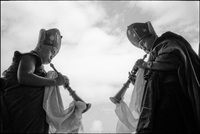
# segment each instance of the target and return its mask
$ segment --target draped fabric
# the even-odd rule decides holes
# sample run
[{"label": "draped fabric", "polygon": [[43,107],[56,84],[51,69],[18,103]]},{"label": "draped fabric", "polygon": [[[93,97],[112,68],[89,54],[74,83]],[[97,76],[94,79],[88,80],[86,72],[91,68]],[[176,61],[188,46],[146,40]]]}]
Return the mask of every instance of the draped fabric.
[{"label": "draped fabric", "polygon": [[[45,91],[43,103],[43,107],[46,112],[47,118],[47,122],[50,126],[50,130],[49,128],[50,133],[74,133],[83,132],[83,127],[81,119],[82,117],[82,112],[86,107],[86,106],[83,102],[77,101],[79,102],[72,101],[67,109],[64,109],[64,108],[61,95],[60,92],[60,90],[58,86],[47,86],[49,87],[45,87]],[[47,74],[47,77],[52,78],[56,77],[57,74],[55,72],[51,71],[50,70]]]},{"label": "draped fabric", "polygon": [[[189,43],[182,37],[178,35],[171,32],[167,32],[160,36],[156,41],[152,50],[151,50],[148,62],[152,63],[151,69],[145,69],[144,73],[145,85],[140,105],[139,116],[136,128],[136,134],[165,133],[199,133],[200,131],[200,75],[200,59],[194,51]],[[135,108],[135,104],[134,103],[128,106],[121,102],[117,107],[118,114],[119,119],[123,124],[127,130],[120,131],[116,132],[133,132],[135,129],[134,125],[135,121],[132,115]],[[122,130],[122,126],[118,122],[118,127]],[[134,96],[130,101],[134,102]],[[135,84],[139,83],[136,80]]]},{"label": "draped fabric", "polygon": [[1,132],[6,133],[48,133],[48,125],[46,122],[46,115],[44,110],[42,106],[43,102],[44,90],[44,86],[29,86],[23,85],[18,83],[17,77],[17,73],[19,62],[20,61],[22,56],[27,55],[33,56],[36,60],[36,65],[34,73],[35,74],[39,76],[45,77],[46,73],[43,68],[41,64],[41,60],[37,54],[33,51],[32,51],[28,53],[20,53],[19,51],[15,51],[13,58],[13,61],[11,65],[3,74],[3,79],[1,87],[3,91],[1,95],[1,128]]},{"label": "draped fabric", "polygon": [[116,104],[115,112],[117,116],[119,119],[117,123],[116,130],[117,133],[131,133],[136,131],[137,124],[138,122],[138,118],[140,114],[140,108],[143,94],[144,90],[145,83],[144,76],[144,71],[143,69],[139,69],[137,73],[137,75],[133,91],[132,92],[131,100],[129,106],[122,100],[121,100],[119,104]]},{"label": "draped fabric", "polygon": [[136,131],[143,134],[148,133],[195,133],[200,132],[199,128],[200,124],[200,83],[199,85],[200,77],[200,59],[191,47],[189,43],[184,39],[182,37],[171,32],[167,32],[160,36],[156,41],[152,50],[150,54],[150,62],[152,62],[152,66],[145,74],[145,80],[147,80],[143,97],[141,108],[141,113]]}]

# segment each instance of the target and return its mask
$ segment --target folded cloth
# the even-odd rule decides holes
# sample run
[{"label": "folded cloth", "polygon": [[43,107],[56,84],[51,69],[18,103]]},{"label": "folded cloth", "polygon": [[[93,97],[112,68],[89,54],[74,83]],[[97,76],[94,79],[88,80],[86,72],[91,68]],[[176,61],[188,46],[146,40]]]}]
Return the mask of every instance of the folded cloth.
[{"label": "folded cloth", "polygon": [[[57,86],[46,86],[45,89],[45,91],[43,103],[43,107],[46,112],[47,118],[47,123],[50,125],[49,130],[50,133],[74,133],[83,132],[83,127],[81,119],[82,117],[82,112],[85,108],[86,110],[86,105],[84,102],[78,101],[72,101],[67,109],[64,109],[59,87]],[[49,71],[47,74],[48,79],[49,78],[53,78],[57,77],[57,73],[53,71]]]},{"label": "folded cloth", "polygon": [[143,94],[144,90],[145,82],[143,74],[144,74],[144,70],[143,69],[139,69],[137,73],[137,75],[133,91],[132,92],[131,100],[129,106],[122,100],[121,100],[119,104],[116,104],[115,112],[118,118],[118,120],[116,128],[116,133],[134,133],[136,130],[140,113],[140,108]]},{"label": "folded cloth", "polygon": [[117,123],[116,132],[119,133],[130,133],[135,131],[136,130],[136,126],[138,122],[138,118],[134,117],[133,114],[127,105],[122,99],[119,104],[116,104],[116,107],[115,112],[119,119]]}]

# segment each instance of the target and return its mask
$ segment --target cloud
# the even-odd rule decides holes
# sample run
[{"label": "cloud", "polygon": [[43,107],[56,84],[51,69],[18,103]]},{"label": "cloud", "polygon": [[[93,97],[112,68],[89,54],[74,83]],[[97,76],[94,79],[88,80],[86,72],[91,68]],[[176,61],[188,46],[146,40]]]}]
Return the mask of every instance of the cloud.
[{"label": "cloud", "polygon": [[[10,1],[1,3],[1,71],[5,70],[11,63],[13,53],[16,49],[22,52],[27,52],[31,50],[36,46],[39,34],[39,30],[42,28],[48,29],[54,27],[59,28],[63,37],[61,50],[52,62],[60,73],[68,76],[70,80],[70,85],[76,92],[78,96],[88,103],[92,103],[91,109],[83,115],[84,128],[86,132],[115,132],[117,118],[114,112],[115,105],[108,99],[116,94],[127,80],[129,72],[137,59],[142,58],[144,52],[137,48],[133,47],[126,37],[126,29],[128,25],[136,21],[140,21],[151,20],[156,30],[159,34],[166,30],[172,30],[183,34],[187,37],[192,40],[192,45],[197,48],[199,37],[199,6],[198,2],[159,2],[155,2],[116,1],[112,2],[96,1],[44,1],[27,2],[23,1]],[[67,90],[60,86],[64,105],[67,108],[72,99]],[[133,87],[132,84],[126,92],[124,98],[125,102],[129,103]],[[44,67],[47,71],[53,69],[48,65]]]},{"label": "cloud", "polygon": [[151,21],[153,26],[155,30],[159,36],[165,32],[167,31],[171,31],[181,35],[182,36],[189,42],[191,43],[191,45],[195,51],[198,51],[195,44],[199,44],[199,2],[197,1],[139,1],[135,2],[129,2],[128,8],[131,8],[138,12],[131,12],[133,13],[135,17],[136,13],[141,17],[138,20],[137,18],[133,20],[133,22],[138,21],[144,22],[149,21]]},{"label": "cloud", "polygon": [[[150,1],[148,2],[139,2],[136,4],[140,9],[141,7],[141,12],[144,14],[150,14],[154,19],[153,23],[154,25],[157,29],[157,31],[159,34],[167,30],[171,30],[175,28],[179,28],[176,30],[186,29],[184,28],[190,29],[191,32],[195,27],[198,27],[198,24],[199,18],[197,17],[199,13],[198,2],[184,1],[161,1],[163,2],[157,1]],[[191,29],[186,27],[190,27],[191,25],[195,26]]]},{"label": "cloud", "polygon": [[31,38],[32,43],[37,37],[35,33],[37,34],[41,27],[47,29],[50,28],[55,27],[59,28],[64,36],[64,41],[71,43],[77,43],[86,30],[93,25],[103,19],[105,14],[103,10],[98,7],[97,3],[85,2],[84,3],[80,2],[68,2],[70,1],[64,2],[61,1],[57,2],[44,2],[12,2],[4,3],[4,7],[6,7],[2,9],[3,14],[2,15],[2,30],[12,35],[12,37],[20,36],[17,38]]},{"label": "cloud", "polygon": [[[118,22],[121,20],[127,21],[131,18],[124,19],[122,13],[126,11],[120,12],[116,7],[111,17],[106,9],[102,7],[101,2],[75,2],[65,1],[49,2],[45,2],[4,2],[2,10],[2,41],[1,45],[2,53],[2,70],[9,66],[12,60],[3,60],[12,58],[14,50],[19,50],[23,52],[27,52],[34,48],[37,43],[38,35],[40,28],[58,27],[63,35],[62,46],[59,54],[55,58],[53,62],[58,70],[69,77],[71,86],[79,94],[90,101],[107,101],[107,98],[115,92],[126,80],[128,76],[128,71],[130,71],[136,60],[142,57],[143,51],[133,47],[127,39],[125,34],[125,30]],[[134,3],[133,7],[139,7],[138,14],[133,18],[137,18],[142,15],[147,16],[151,16],[156,30],[159,34],[166,29],[171,30],[178,29],[188,33],[193,32],[189,34],[192,38],[198,32],[197,25],[192,25],[195,19],[191,19],[192,17],[197,18],[196,11],[197,10],[196,3],[180,2],[148,2],[129,2]],[[47,70],[52,68],[46,67]],[[175,21],[177,25],[173,25]],[[120,4],[125,4],[125,2]]]},{"label": "cloud", "polygon": [[138,53],[138,50],[133,53],[135,51],[131,51],[132,45],[127,45],[128,42],[124,40],[113,35],[110,35],[103,30],[96,27],[95,28],[91,28],[83,35],[82,39],[72,51],[66,46],[62,46],[62,49],[59,55],[55,57],[53,61],[56,65],[54,66],[62,64],[62,66],[58,66],[58,70],[69,77],[72,88],[76,90],[79,95],[84,98],[88,101],[95,102],[108,102],[108,98],[113,95],[112,91],[116,92],[128,78],[128,71],[130,71],[134,63],[134,59],[141,58],[140,54],[144,52]]},{"label": "cloud", "polygon": [[91,128],[91,132],[96,133],[101,133],[103,129],[102,125],[103,125],[101,121],[97,120],[96,120],[94,121],[93,122]]},{"label": "cloud", "polygon": [[[19,2],[6,2],[2,3],[1,29],[2,33],[1,44],[2,55],[8,57],[8,59],[12,59],[13,51],[18,50],[22,52],[26,52],[31,50],[35,48],[39,34],[39,30],[42,28],[46,29],[54,27],[60,28],[61,33],[64,37],[62,41],[64,45],[76,45],[81,39],[87,29],[88,29],[98,22],[103,19],[105,13],[98,5],[98,3],[86,2],[53,2],[26,2],[23,1]],[[10,54],[7,53],[10,52]]]}]

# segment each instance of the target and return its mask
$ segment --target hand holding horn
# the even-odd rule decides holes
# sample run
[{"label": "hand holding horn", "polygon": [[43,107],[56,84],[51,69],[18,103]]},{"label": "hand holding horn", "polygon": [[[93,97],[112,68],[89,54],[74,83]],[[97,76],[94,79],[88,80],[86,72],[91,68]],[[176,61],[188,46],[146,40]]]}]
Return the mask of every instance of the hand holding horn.
[{"label": "hand holding horn", "polygon": [[[139,67],[134,65],[133,69],[132,69],[130,73],[129,71],[129,77],[127,81],[126,81],[122,87],[117,93],[114,97],[110,97],[110,99],[114,104],[121,103],[119,102],[123,99],[125,92],[126,92],[128,87],[130,86],[128,85],[132,82],[132,78],[135,78],[136,76],[136,74],[139,68],[137,68]],[[147,56],[147,54],[146,54],[142,57],[144,58],[140,60],[143,60],[144,62],[144,60]]]}]

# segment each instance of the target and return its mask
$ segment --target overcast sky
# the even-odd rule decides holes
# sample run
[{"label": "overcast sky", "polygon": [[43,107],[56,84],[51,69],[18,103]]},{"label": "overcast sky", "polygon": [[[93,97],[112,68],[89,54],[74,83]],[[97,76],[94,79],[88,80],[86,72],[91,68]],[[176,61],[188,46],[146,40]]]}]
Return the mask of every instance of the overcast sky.
[{"label": "overcast sky", "polygon": [[[28,52],[34,49],[37,43],[40,29],[58,28],[63,36],[61,49],[58,55],[54,58],[52,62],[55,66],[62,74],[67,75],[70,80],[70,85],[85,102],[93,103],[91,109],[83,115],[82,119],[85,132],[115,132],[116,124],[118,120],[114,112],[115,106],[108,98],[114,96],[128,79],[128,73],[132,68],[136,60],[143,57],[144,52],[130,44],[126,36],[126,32],[127,26],[135,22],[142,22],[151,21],[158,36],[167,31],[171,31],[181,35],[189,41],[195,51],[198,52],[199,38],[199,1],[176,1],[170,1],[166,2],[162,1],[137,2],[131,1],[74,1],[49,1],[43,2],[23,1],[11,2],[13,1],[1,2],[1,73],[10,66],[14,51]],[[68,92],[61,87],[61,92],[66,109],[72,100]],[[124,97],[125,101],[129,103],[133,87],[131,84]],[[49,65],[45,66],[46,71],[52,70]]]}]

